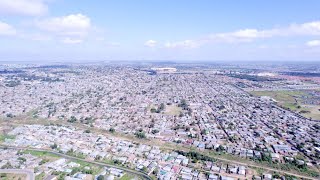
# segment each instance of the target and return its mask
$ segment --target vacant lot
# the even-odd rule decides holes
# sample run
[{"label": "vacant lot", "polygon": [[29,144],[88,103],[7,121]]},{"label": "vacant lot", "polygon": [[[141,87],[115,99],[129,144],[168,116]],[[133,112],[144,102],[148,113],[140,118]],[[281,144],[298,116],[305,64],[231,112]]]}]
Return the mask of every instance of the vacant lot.
[{"label": "vacant lot", "polygon": [[177,116],[180,114],[181,111],[182,113],[182,109],[179,107],[175,105],[167,105],[165,110],[165,114]]},{"label": "vacant lot", "polygon": [[10,135],[0,134],[0,142],[3,142],[7,139],[14,139],[15,137]]},{"label": "vacant lot", "polygon": [[27,179],[26,175],[20,174],[3,173],[2,173],[0,173],[0,180],[25,180]]}]

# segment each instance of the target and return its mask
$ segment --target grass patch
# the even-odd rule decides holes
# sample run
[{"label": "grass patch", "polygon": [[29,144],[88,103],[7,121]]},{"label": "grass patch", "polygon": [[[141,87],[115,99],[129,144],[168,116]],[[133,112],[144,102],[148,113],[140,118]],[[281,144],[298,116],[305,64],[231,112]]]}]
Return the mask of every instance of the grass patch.
[{"label": "grass patch", "polygon": [[4,142],[6,138],[7,139],[13,139],[11,140],[15,139],[15,136],[2,134],[0,136],[0,142]]},{"label": "grass patch", "polygon": [[53,157],[60,157],[60,156],[50,153],[46,152],[31,150],[26,150],[22,152],[25,154],[29,154],[40,157],[48,157],[46,156]]},{"label": "grass patch", "polygon": [[86,167],[90,167],[91,171],[92,169],[92,174],[94,175],[99,174],[100,171],[101,173],[102,168],[96,165],[91,165],[93,164],[84,161],[78,160],[71,160],[74,162],[80,164],[80,168],[79,169],[83,170],[85,166]]},{"label": "grass patch", "polygon": [[35,180],[43,180],[45,176],[45,173],[43,172],[41,173],[35,177]]},{"label": "grass patch", "polygon": [[27,176],[25,174],[21,174],[7,173],[1,173],[0,176],[0,180],[19,180],[26,179]]},{"label": "grass patch", "polygon": [[136,177],[130,174],[127,173],[118,180],[130,180],[135,178]]},{"label": "grass patch", "polygon": [[164,113],[168,115],[178,116],[180,113],[181,111],[182,113],[182,108],[180,107],[175,106],[177,105],[167,105]]}]

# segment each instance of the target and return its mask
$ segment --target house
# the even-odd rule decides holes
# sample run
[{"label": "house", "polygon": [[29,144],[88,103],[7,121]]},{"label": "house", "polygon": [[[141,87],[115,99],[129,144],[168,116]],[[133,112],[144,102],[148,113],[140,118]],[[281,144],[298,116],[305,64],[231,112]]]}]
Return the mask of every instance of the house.
[{"label": "house", "polygon": [[217,175],[211,174],[210,173],[208,180],[218,180],[219,177]]}]

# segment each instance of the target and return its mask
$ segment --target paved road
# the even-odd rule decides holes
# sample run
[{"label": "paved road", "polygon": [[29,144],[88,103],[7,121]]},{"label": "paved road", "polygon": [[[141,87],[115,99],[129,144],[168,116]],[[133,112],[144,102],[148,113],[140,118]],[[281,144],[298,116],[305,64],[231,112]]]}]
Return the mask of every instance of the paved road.
[{"label": "paved road", "polygon": [[[65,158],[67,159],[84,161],[89,163],[97,165],[102,166],[117,168],[136,175],[141,176],[144,178],[148,180],[152,180],[152,178],[146,174],[141,172],[129,169],[122,167],[111,165],[105,163],[93,161],[86,160],[79,158],[71,156],[56,152],[45,149],[29,148],[22,147],[6,146],[0,145],[0,148],[4,148],[20,150],[33,150],[38,151],[51,153]],[[305,179],[318,180],[317,178],[313,178],[308,176],[305,176],[276,169],[272,168],[264,167],[266,166],[261,166],[253,164],[238,162],[239,161],[230,160],[218,157],[214,157],[215,159],[231,163],[245,166],[253,168],[260,168],[262,169],[280,173],[294,176]],[[167,148],[170,149],[172,148]],[[202,153],[205,154],[207,153]]]},{"label": "paved road", "polygon": [[22,169],[0,169],[0,173],[4,173],[17,174],[26,174],[27,176],[27,180],[35,180],[35,175],[33,171],[34,170]]},{"label": "paved road", "polygon": [[[196,151],[199,152],[201,154],[208,156],[221,161],[229,163],[234,164],[245,166],[252,168],[258,168],[269,171],[276,172],[281,173],[279,174],[284,174],[298,177],[299,178],[305,179],[320,180],[317,178],[315,178],[308,176],[301,175],[285,171],[277,169],[267,167],[262,165],[258,165],[253,162],[251,163],[246,163],[233,160],[231,160],[215,156],[211,155],[209,155],[209,153],[205,151]],[[178,150],[182,151],[187,152],[187,149],[191,147],[183,146]],[[177,150],[177,148],[176,148],[167,147],[163,149],[172,150]]]},{"label": "paved road", "polygon": [[236,161],[224,159],[225,158],[214,157],[214,158],[222,161],[229,162],[233,164],[236,164],[246,166],[252,168],[259,168],[261,169],[279,173],[284,174],[295,176],[299,178],[315,180],[319,180],[320,179],[309,177],[310,176],[305,176],[293,173],[272,168],[264,167],[266,166],[261,166],[253,164],[244,163]]},{"label": "paved road", "polygon": [[[235,164],[247,166],[253,168],[258,168],[266,170],[280,173],[294,176],[305,179],[311,179],[318,180],[317,178],[313,178],[308,176],[305,176],[277,169],[267,167],[262,165],[258,165],[253,162],[251,163],[244,163],[237,161],[227,159],[215,156],[209,155],[209,156],[221,161],[227,162]],[[97,162],[89,161],[77,158],[63,154],[47,150],[42,149],[42,150],[31,148],[23,148],[19,147],[22,149],[28,149],[40,151],[48,152],[59,155],[59,156],[66,157],[66,158],[71,157],[68,159],[75,159],[84,161],[95,164],[100,165],[100,163],[97,164]],[[131,170],[121,167],[111,165],[103,163],[103,166],[112,167],[124,170],[125,171],[142,176],[146,179],[151,179],[150,176],[148,176],[145,174],[138,171]],[[182,148],[180,149],[178,148],[180,147],[174,148],[167,146],[160,146],[164,149],[169,150],[177,150],[177,149],[187,152],[188,151],[190,147],[182,146]],[[160,145],[149,142],[142,142],[150,145]],[[206,152],[200,151],[196,151],[202,154],[208,155]],[[0,145],[0,147],[4,147],[6,146]],[[17,147],[13,147],[13,148],[18,149]],[[141,141],[138,142],[142,143]]]},{"label": "paved road", "polygon": [[46,149],[28,148],[23,147],[7,146],[0,145],[0,148],[14,149],[17,150],[34,150],[36,151],[45,152],[57,155],[65,158],[68,159],[74,160],[78,160],[86,162],[100,166],[110,167],[120,169],[127,172],[143,177],[143,178],[148,180],[152,180],[152,178],[148,175],[144,173],[130,169],[118,166],[108,164],[101,162],[87,160],[71,156],[53,151],[51,151]]},{"label": "paved road", "polygon": [[[306,179],[315,180],[319,180],[319,179],[308,176],[301,175],[285,171],[277,169],[271,168],[265,166],[254,164],[254,162],[250,163],[245,163],[233,160],[231,160],[215,156],[211,155],[210,156],[208,152],[200,151],[196,151],[199,152],[201,154],[208,156],[221,161],[229,163],[234,164],[245,166],[252,168],[258,168],[269,171],[276,172],[282,174],[291,175],[299,178]],[[184,146],[184,149],[179,149],[180,150],[186,152],[187,152],[185,149],[189,148]],[[165,149],[170,150],[176,150],[176,149],[168,147]]]}]

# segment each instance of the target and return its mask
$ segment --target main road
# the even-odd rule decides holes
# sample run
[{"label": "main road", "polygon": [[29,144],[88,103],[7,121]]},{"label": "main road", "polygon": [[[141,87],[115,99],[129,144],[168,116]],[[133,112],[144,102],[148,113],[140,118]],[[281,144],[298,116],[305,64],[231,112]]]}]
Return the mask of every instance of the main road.
[{"label": "main road", "polygon": [[[31,150],[49,153],[63,157],[67,159],[83,161],[86,162],[100,166],[112,167],[115,168],[120,169],[127,172],[143,177],[143,178],[148,180],[152,180],[152,178],[148,175],[142,172],[137,171],[130,169],[118,166],[108,164],[101,162],[86,160],[84,159],[71,156],[57,152],[45,149],[31,148],[22,147],[8,146],[0,145],[0,148],[14,149],[17,150]],[[222,161],[240,165],[247,166],[253,168],[260,168],[266,170],[280,173],[295,176],[299,178],[306,179],[317,180],[319,179],[315,178],[309,176],[305,176],[298,174],[285,171],[277,169],[267,167],[258,165],[251,163],[246,163],[233,160],[229,160],[224,158],[218,157],[213,157],[216,159]],[[209,154],[205,153],[203,154],[207,155]],[[167,148],[170,149],[172,148]]]},{"label": "main road", "polygon": [[[152,178],[148,175],[142,172],[137,171],[130,169],[105,163],[101,162],[93,161],[84,159],[71,156],[61,153],[45,149],[31,148],[22,147],[8,146],[0,145],[0,148],[12,149],[19,150],[30,150],[49,153],[68,159],[73,160],[77,160],[86,162],[92,164],[100,166],[110,167],[120,169],[127,172],[143,177],[143,178],[148,180],[152,180]],[[30,180],[34,180],[34,176],[33,175],[33,179]]]}]

